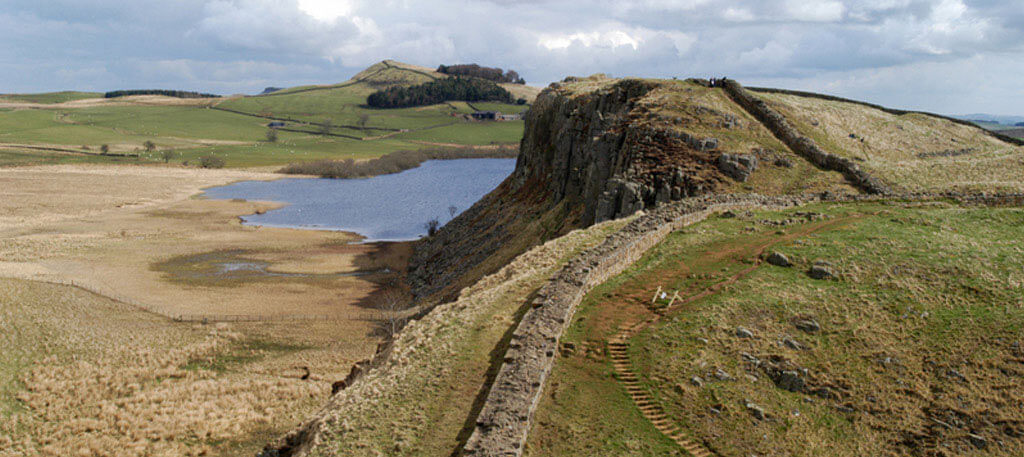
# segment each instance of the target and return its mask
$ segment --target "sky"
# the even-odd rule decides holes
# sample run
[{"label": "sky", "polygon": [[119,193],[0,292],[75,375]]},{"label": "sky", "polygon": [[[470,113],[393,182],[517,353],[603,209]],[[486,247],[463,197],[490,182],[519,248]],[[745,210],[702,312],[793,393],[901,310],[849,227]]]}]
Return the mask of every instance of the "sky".
[{"label": "sky", "polygon": [[986,113],[1024,116],[1024,0],[640,0],[636,1],[454,0],[0,0],[0,93],[153,88],[193,90],[223,94],[256,93],[264,88],[341,82],[374,62],[390,59],[432,67],[442,64],[470,63],[516,69],[531,85],[543,86],[571,75],[608,74],[612,76],[689,77],[727,76],[748,85],[817,91],[896,107],[951,114]]}]

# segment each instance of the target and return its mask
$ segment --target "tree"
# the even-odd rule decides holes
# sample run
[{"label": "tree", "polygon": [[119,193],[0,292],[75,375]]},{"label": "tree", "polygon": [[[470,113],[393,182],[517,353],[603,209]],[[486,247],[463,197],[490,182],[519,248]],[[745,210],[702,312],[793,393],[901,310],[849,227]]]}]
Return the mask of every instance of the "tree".
[{"label": "tree", "polygon": [[169,161],[175,158],[177,154],[176,153],[173,149],[166,149],[160,152],[160,154],[165,163],[169,163]]},{"label": "tree", "polygon": [[108,144],[102,144],[100,148],[101,154],[108,154],[110,149]]},{"label": "tree", "polygon": [[333,127],[332,119],[328,118],[322,122],[319,126],[319,133],[323,135],[329,135]]},{"label": "tree", "polygon": [[435,218],[425,223],[424,226],[428,233],[428,236],[432,236],[436,234],[440,225],[439,219]]},{"label": "tree", "polygon": [[208,155],[200,157],[200,167],[205,168],[223,168],[225,165],[225,161],[223,158],[212,155]]},{"label": "tree", "polygon": [[408,320],[405,313],[408,303],[403,293],[396,288],[388,288],[381,296],[381,300],[378,306],[378,318],[387,339],[393,338],[402,328]]},{"label": "tree", "polygon": [[150,140],[146,140],[143,145],[147,153],[152,153],[156,148],[156,146],[154,142]]},{"label": "tree", "polygon": [[274,143],[276,143],[278,139],[278,133],[276,128],[268,128],[267,132],[266,133],[266,138],[267,142]]},{"label": "tree", "polygon": [[370,118],[369,114],[362,114],[358,117],[357,124],[361,129],[365,129],[367,125]]}]

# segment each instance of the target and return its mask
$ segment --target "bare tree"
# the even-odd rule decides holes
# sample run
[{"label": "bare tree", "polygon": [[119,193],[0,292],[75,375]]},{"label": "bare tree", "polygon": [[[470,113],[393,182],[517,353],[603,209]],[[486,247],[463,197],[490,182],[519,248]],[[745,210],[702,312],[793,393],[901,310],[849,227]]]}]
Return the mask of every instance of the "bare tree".
[{"label": "bare tree", "polygon": [[386,338],[390,339],[401,330],[407,321],[406,310],[408,303],[404,294],[398,289],[394,288],[390,288],[381,295],[381,300],[378,308],[379,320],[385,333]]},{"label": "bare tree", "polygon": [[104,154],[108,154],[110,150],[110,149],[109,145],[105,144],[102,144],[100,148],[101,153]]},{"label": "bare tree", "polygon": [[156,146],[154,142],[150,140],[146,140],[143,145],[147,153],[152,153],[156,148]]}]

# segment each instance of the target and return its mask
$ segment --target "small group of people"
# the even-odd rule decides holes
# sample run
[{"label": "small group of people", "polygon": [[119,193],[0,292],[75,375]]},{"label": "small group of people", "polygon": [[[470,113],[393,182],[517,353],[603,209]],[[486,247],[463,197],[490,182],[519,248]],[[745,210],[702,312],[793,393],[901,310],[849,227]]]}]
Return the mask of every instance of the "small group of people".
[{"label": "small group of people", "polygon": [[710,78],[709,83],[710,81],[710,86],[708,87],[722,87],[727,78],[725,77],[721,77],[723,78]]}]

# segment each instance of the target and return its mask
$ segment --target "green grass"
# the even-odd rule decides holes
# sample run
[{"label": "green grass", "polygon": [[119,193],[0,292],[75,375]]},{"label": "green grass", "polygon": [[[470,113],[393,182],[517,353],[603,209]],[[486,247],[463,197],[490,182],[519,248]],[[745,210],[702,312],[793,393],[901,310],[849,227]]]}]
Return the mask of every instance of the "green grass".
[{"label": "green grass", "polygon": [[[523,123],[470,123],[451,115],[473,112],[464,101],[416,108],[380,110],[360,107],[375,87],[362,82],[272,96],[235,98],[223,101],[219,107],[248,113],[244,114],[197,106],[105,106],[56,110],[44,109],[0,111],[0,143],[39,145],[49,145],[81,151],[98,152],[102,144],[109,144],[113,153],[141,153],[140,162],[162,162],[160,150],[173,149],[178,153],[174,163],[194,162],[202,156],[213,155],[224,158],[228,167],[268,166],[320,159],[373,158],[390,152],[421,148],[415,141],[478,145],[518,142],[522,135]],[[122,161],[81,155],[18,151],[1,151],[0,166],[48,163],[117,162]],[[299,132],[280,130],[276,144],[265,141],[267,119],[261,115],[292,119],[285,128]],[[334,136],[320,135],[320,124],[329,120],[333,126],[330,131]],[[153,141],[159,150],[145,154],[143,143]],[[367,118],[366,128],[358,127],[364,114]],[[360,140],[346,137],[377,139]]]},{"label": "green grass", "polygon": [[524,127],[524,121],[489,122],[459,121],[454,124],[442,127],[405,133],[393,137],[397,139],[445,143],[480,145],[499,143],[516,143],[522,138]]},{"label": "green grass", "polygon": [[59,92],[28,94],[0,94],[0,99],[5,99],[15,101],[19,101],[44,104],[54,104],[83,99],[98,98],[102,98],[104,94],[97,92],[63,91]]},{"label": "green grass", "polygon": [[[942,446],[959,455],[976,451],[965,435],[975,433],[1007,444],[977,455],[1019,455],[1024,443],[985,421],[993,414],[1014,421],[1024,419],[1013,394],[1024,388],[1011,343],[1023,344],[1024,324],[1024,252],[1016,244],[1024,232],[1024,211],[1019,209],[969,208],[940,204],[925,206],[868,203],[841,205],[817,205],[781,213],[759,212],[731,219],[714,218],[671,235],[628,270],[587,295],[565,338],[569,341],[603,341],[611,331],[599,324],[615,318],[629,319],[621,310],[649,300],[657,286],[692,293],[750,266],[749,260],[762,243],[782,243],[769,248],[785,254],[797,264],[790,269],[763,265],[716,294],[683,307],[631,340],[631,361],[642,382],[675,422],[707,442],[721,455],[871,455],[920,452]],[[622,405],[621,412],[598,409],[593,398],[543,403],[537,415],[555,424],[578,424],[578,433],[553,437],[591,448],[594,454],[617,454],[622,450],[607,443],[609,423],[629,429],[635,407],[617,400],[612,378],[599,375],[608,362],[576,358],[560,359],[550,383],[560,390],[586,388],[610,405]],[[766,360],[781,360],[808,371],[807,380],[812,387],[828,386],[841,400],[829,400],[807,393],[793,393],[776,387],[765,372],[743,361],[744,352]],[[959,417],[952,431],[915,438],[913,445],[900,444],[893,436],[911,437],[935,424],[927,417],[947,418]],[[805,272],[817,258],[833,263],[841,278],[835,281],[812,280]],[[758,221],[796,219],[795,210],[824,213],[826,222],[800,222],[779,228]],[[792,319],[809,316],[821,323],[824,331],[810,335],[795,329]],[[745,409],[748,400],[764,408],[773,420],[756,422]],[[797,351],[778,343],[788,336],[808,348]],[[755,339],[735,338],[738,325],[753,330]],[[719,368],[736,379],[718,382],[712,375]],[[970,380],[961,384],[947,375],[955,368]],[[899,363],[888,369],[878,361],[889,356]],[[705,379],[702,389],[689,383],[693,375]],[[853,408],[854,413],[840,412],[840,406]],[[821,231],[802,235],[813,226]]]}]

